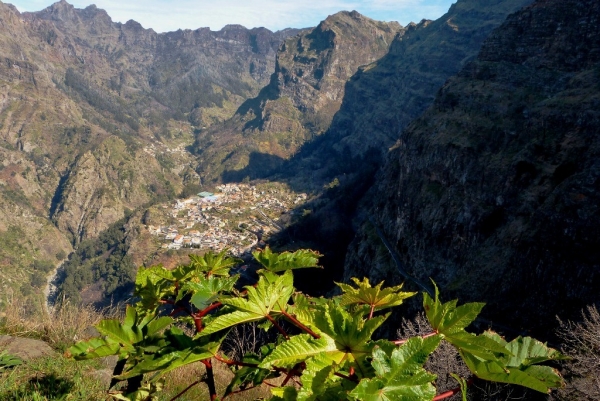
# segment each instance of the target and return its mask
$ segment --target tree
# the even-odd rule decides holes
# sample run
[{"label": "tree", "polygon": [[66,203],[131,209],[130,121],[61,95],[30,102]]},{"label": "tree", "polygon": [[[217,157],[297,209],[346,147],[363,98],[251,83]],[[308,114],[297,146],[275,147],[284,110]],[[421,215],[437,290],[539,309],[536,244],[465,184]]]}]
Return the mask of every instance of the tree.
[{"label": "tree", "polygon": [[[277,376],[284,375],[281,386],[272,388],[275,400],[442,400],[466,389],[469,379],[456,376],[457,389],[436,396],[435,375],[425,370],[423,366],[433,351],[444,341],[456,348],[474,376],[487,380],[520,385],[542,392],[563,386],[563,380],[556,370],[542,363],[564,359],[561,353],[530,337],[519,337],[509,342],[490,330],[478,335],[465,331],[484,307],[480,302],[458,306],[456,300],[442,303],[437,288],[433,297],[423,293],[425,313],[433,331],[426,335],[391,341],[373,338],[373,334],[390,315],[389,309],[401,305],[405,299],[417,294],[402,291],[402,286],[384,288],[382,283],[372,286],[368,280],[353,279],[353,284],[338,284],[343,294],[330,298],[315,298],[296,292],[293,283],[293,269],[316,267],[320,255],[310,250],[276,253],[267,248],[252,255],[261,266],[256,284],[239,289],[235,287],[241,275],[231,275],[230,270],[241,261],[226,256],[225,251],[201,256],[190,255],[191,262],[171,270],[158,266],[139,269],[135,282],[138,302],[128,307],[123,323],[113,319],[105,320],[96,326],[102,337],[78,343],[68,351],[75,359],[87,359],[113,355],[120,356],[112,382],[127,381],[126,388],[114,396],[120,400],[151,400],[162,385],[160,378],[168,371],[199,361],[205,364],[207,375],[191,384],[206,383],[213,401],[218,398],[213,373],[213,363],[220,362],[232,367],[236,371],[222,398],[258,386]],[[233,360],[222,354],[221,346],[230,329],[248,323],[257,323],[265,330],[276,330],[278,339],[264,345],[259,354],[249,353],[239,360]],[[187,335],[180,327],[186,324],[193,327],[194,335]],[[295,382],[303,384],[299,388],[288,384]]]}]

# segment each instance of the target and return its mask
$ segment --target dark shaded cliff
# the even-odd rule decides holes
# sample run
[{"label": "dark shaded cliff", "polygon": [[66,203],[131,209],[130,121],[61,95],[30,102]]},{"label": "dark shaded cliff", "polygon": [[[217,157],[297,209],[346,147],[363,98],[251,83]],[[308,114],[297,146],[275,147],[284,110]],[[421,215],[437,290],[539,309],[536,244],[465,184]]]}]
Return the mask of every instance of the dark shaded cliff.
[{"label": "dark shaded cliff", "polygon": [[485,38],[506,19],[507,15],[530,3],[530,0],[507,0],[499,1],[459,0],[441,19],[413,24],[395,38],[388,53],[380,59],[361,68],[346,84],[344,99],[328,130],[322,135],[304,145],[278,172],[276,178],[286,180],[299,190],[309,190],[320,194],[316,200],[305,207],[312,212],[290,229],[288,234],[299,240],[306,241],[326,255],[324,261],[333,277],[340,280],[346,251],[355,231],[352,223],[358,202],[373,183],[375,173],[383,162],[384,156],[408,123],[432,104],[436,93],[448,78],[476,56]]},{"label": "dark shaded cliff", "polygon": [[459,0],[437,21],[422,21],[418,24],[412,24],[392,42],[388,55],[362,68],[347,82],[343,102],[326,133],[298,153],[288,171],[312,170],[312,180],[320,180],[317,184],[328,182],[336,175],[359,173],[362,169],[362,160],[380,162],[387,149],[394,144],[405,127],[431,105],[438,90],[448,78],[457,73],[465,64],[476,56],[483,42],[491,32],[503,22],[508,15],[531,3],[531,0]]},{"label": "dark shaded cliff", "polygon": [[600,271],[600,209],[600,135],[600,2],[589,0],[541,0],[512,16],[486,40],[477,59],[466,66],[440,90],[433,105],[406,129],[390,153],[372,192],[364,203],[362,228],[351,245],[346,268],[347,275],[367,275],[376,280],[403,281],[374,228],[380,228],[410,274],[424,281],[431,277],[439,284],[446,298],[460,296],[462,301],[478,300],[489,302],[484,313],[514,327],[545,328],[555,325],[554,315],[573,318],[583,305],[599,301]]}]

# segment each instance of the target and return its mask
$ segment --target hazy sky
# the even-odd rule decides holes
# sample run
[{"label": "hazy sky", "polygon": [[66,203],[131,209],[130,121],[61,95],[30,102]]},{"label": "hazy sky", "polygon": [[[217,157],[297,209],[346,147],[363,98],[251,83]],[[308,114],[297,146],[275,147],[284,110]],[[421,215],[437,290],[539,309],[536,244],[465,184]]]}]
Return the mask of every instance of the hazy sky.
[{"label": "hazy sky", "polygon": [[[403,26],[412,21],[417,22],[424,18],[435,19],[444,14],[455,0],[175,0],[148,0],[142,1],[106,0],[67,0],[77,8],[84,8],[92,4],[107,11],[113,20],[124,23],[131,19],[140,23],[146,28],[153,28],[156,32],[174,31],[178,29],[209,27],[214,30],[218,30],[227,24],[240,24],[249,28],[262,26],[275,30],[291,27],[299,28],[315,26],[329,15],[342,10],[355,10],[374,19],[386,21],[399,21]],[[13,4],[21,11],[38,11],[52,4],[53,0],[2,0]]]}]

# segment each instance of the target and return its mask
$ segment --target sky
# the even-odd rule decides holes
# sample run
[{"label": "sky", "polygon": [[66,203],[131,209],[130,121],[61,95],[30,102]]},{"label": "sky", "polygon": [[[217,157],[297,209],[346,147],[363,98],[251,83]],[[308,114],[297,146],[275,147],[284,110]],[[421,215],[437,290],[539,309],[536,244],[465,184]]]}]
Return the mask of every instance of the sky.
[{"label": "sky", "polygon": [[[174,31],[178,29],[196,29],[202,27],[209,27],[213,30],[218,30],[227,24],[241,24],[248,28],[265,27],[273,31],[290,27],[299,28],[315,26],[328,16],[342,10],[355,10],[373,19],[385,21],[396,21],[406,26],[410,21],[417,22],[424,18],[436,19],[443,15],[456,0],[174,0],[153,0],[137,1],[115,0],[66,0],[77,8],[84,8],[91,4],[107,11],[113,21],[124,23],[131,19],[141,23],[144,28],[151,28],[158,32]],[[21,11],[39,11],[52,4],[54,0],[2,0],[14,5]]]}]

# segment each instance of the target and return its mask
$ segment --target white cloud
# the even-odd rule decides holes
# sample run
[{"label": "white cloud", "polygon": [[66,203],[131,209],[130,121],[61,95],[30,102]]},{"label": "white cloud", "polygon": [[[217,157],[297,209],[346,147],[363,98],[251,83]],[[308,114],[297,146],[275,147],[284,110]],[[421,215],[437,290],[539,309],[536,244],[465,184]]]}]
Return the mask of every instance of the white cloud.
[{"label": "white cloud", "polygon": [[[396,20],[403,24],[425,18],[437,18],[447,10],[453,0],[305,0],[301,2],[297,0],[179,0],[175,2],[167,0],[148,0],[144,2],[130,2],[114,0],[71,0],[72,4],[79,8],[85,8],[92,1],[100,8],[105,9],[114,21],[125,22],[130,19],[134,19],[146,28],[152,28],[159,32],[206,27],[217,30],[228,24],[239,24],[249,27],[264,26],[273,30],[289,27],[303,27],[314,26],[329,15],[342,10],[356,10],[372,18],[386,20]],[[14,0],[13,2],[21,11],[35,11],[47,7],[51,0]]]}]

